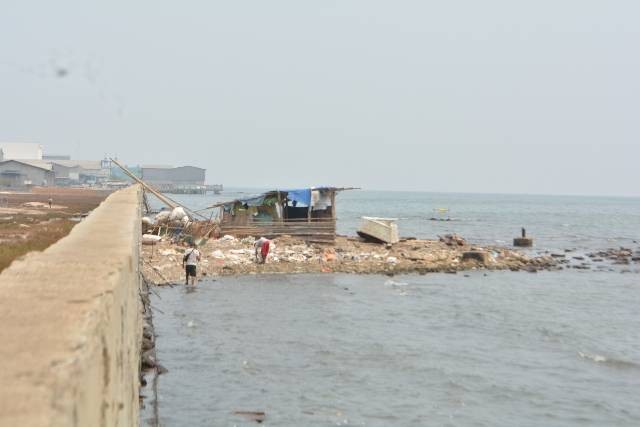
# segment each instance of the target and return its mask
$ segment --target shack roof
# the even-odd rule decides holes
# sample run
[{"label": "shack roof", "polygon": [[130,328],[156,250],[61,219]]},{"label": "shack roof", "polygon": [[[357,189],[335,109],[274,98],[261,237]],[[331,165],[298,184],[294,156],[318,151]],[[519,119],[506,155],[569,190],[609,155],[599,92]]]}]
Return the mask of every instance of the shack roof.
[{"label": "shack roof", "polygon": [[141,165],[140,168],[143,169],[153,169],[172,170],[186,168],[190,168],[202,170],[206,170],[206,169],[195,166],[190,165],[174,166],[176,167],[169,165]]},{"label": "shack roof", "polygon": [[265,198],[276,196],[278,193],[285,197],[289,197],[290,199],[305,202],[308,206],[309,202],[301,199],[307,198],[306,193],[310,195],[311,191],[319,191],[336,192],[359,189],[354,187],[309,187],[311,188],[291,189],[281,189],[271,190],[263,193],[218,203],[211,206],[207,209],[211,209],[223,206],[232,205],[238,203],[244,203],[256,205],[260,205]]}]

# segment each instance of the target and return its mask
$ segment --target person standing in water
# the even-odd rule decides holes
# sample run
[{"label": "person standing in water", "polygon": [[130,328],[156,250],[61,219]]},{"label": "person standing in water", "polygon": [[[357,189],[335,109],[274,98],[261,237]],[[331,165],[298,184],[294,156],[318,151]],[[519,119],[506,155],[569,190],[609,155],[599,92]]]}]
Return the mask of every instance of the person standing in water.
[{"label": "person standing in water", "polygon": [[48,203],[50,210],[52,207],[53,200],[51,196],[48,200]]},{"label": "person standing in water", "polygon": [[193,241],[190,248],[185,252],[183,259],[183,266],[185,270],[186,277],[185,284],[189,286],[189,279],[191,276],[191,284],[195,285],[196,278],[197,274],[197,264],[201,257],[200,251],[197,249],[197,245]]}]

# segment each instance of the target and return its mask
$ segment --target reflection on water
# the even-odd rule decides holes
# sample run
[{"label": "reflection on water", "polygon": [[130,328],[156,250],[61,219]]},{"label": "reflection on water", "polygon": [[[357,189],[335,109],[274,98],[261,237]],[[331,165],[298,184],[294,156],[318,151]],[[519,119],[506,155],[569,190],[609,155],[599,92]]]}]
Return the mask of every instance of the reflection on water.
[{"label": "reflection on water", "polygon": [[636,313],[640,303],[640,283],[637,274],[560,272],[539,274],[505,273],[454,275],[400,276],[309,275],[229,278],[201,282],[194,291],[181,287],[157,289],[160,298],[154,296],[155,320],[158,337],[158,359],[170,372],[159,379],[160,419],[163,426],[257,425],[237,412],[266,412],[264,425],[291,426],[363,425],[372,426],[400,425],[511,426],[565,425],[570,426],[640,426],[640,407],[636,404],[640,381],[640,318]]}]

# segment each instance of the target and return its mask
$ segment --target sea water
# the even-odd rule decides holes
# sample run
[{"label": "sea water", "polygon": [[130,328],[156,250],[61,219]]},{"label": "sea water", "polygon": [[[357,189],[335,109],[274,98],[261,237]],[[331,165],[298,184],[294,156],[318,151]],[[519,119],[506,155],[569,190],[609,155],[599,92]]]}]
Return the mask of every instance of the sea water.
[{"label": "sea water", "polygon": [[[510,244],[513,238],[519,236],[523,226],[534,239],[538,248],[553,249],[572,247],[588,250],[598,248],[630,245],[640,241],[640,198],[567,196],[466,194],[411,192],[392,192],[352,190],[339,193],[337,197],[337,230],[340,234],[355,235],[362,216],[371,216],[397,218],[400,234],[405,237],[434,238],[441,234],[456,233],[478,244]],[[259,193],[258,189],[231,189],[219,195],[171,195],[177,200],[194,210],[200,210],[219,202]],[[207,218],[218,211],[207,210],[201,213]],[[160,207],[156,200],[153,206]],[[448,209],[444,213],[437,209]]]},{"label": "sea water", "polygon": [[[158,401],[161,426],[257,425],[236,411],[263,411],[267,415],[263,425],[286,426],[368,425],[533,426],[634,426],[640,425],[640,279],[638,263],[608,271],[590,270],[531,273],[489,272],[397,276],[305,275],[229,277],[204,280],[193,291],[182,287],[156,289],[154,297],[158,360],[170,371],[158,379]],[[339,232],[353,235],[361,215],[397,217],[402,235],[430,238],[453,231],[478,244],[509,242],[524,226],[536,240],[536,252],[574,249],[577,253],[622,246],[638,250],[640,238],[640,199],[407,193],[346,192],[338,197]],[[183,200],[194,209],[211,202],[211,197],[185,196]],[[435,208],[447,207],[452,221],[430,221]],[[143,424],[150,419],[149,411],[143,411]]]}]

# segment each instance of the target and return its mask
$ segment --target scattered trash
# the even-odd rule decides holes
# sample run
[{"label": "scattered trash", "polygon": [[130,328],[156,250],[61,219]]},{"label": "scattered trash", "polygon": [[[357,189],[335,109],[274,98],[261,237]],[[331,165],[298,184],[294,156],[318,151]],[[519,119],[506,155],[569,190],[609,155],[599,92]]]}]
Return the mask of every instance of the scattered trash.
[{"label": "scattered trash", "polygon": [[225,257],[224,253],[220,250],[216,250],[210,255],[214,258],[219,259],[224,259]]},{"label": "scattered trash", "polygon": [[229,253],[237,255],[241,255],[245,254],[252,255],[253,253],[251,250],[247,249],[233,249],[229,251]]},{"label": "scattered trash", "polygon": [[171,214],[172,213],[166,210],[164,210],[155,215],[155,223],[158,224],[163,224],[169,221],[170,216]]},{"label": "scattered trash", "polygon": [[225,235],[219,239],[220,242],[233,241],[237,240],[236,239],[236,238],[230,235]]},{"label": "scattered trash", "polygon": [[325,248],[323,252],[322,258],[323,262],[332,262],[336,260],[336,253],[334,249],[330,248]]},{"label": "scattered trash", "polygon": [[439,240],[449,246],[455,246],[453,245],[463,246],[466,244],[466,240],[463,238],[454,234],[448,234],[443,236],[439,236]]},{"label": "scattered trash", "polygon": [[174,208],[169,217],[170,222],[171,221],[182,221],[185,216],[187,216],[185,211],[184,208],[180,207],[175,207],[177,208]]},{"label": "scattered trash", "polygon": [[307,259],[304,255],[300,254],[295,254],[290,256],[286,259],[290,262],[305,262]]},{"label": "scattered trash", "polygon": [[159,236],[150,234],[144,234],[142,237],[142,244],[145,245],[152,245],[157,243],[161,241],[163,237]]},{"label": "scattered trash", "polygon": [[27,203],[23,203],[23,207],[34,208],[48,208],[48,204],[40,202],[25,202]]},{"label": "scattered trash", "polygon": [[[385,245],[365,243],[360,239],[338,236],[334,245],[307,243],[295,237],[285,236],[273,240],[269,254],[269,262],[263,267],[256,266],[252,239],[236,239],[232,237],[202,241],[201,251],[205,256],[201,265],[201,274],[209,276],[239,274],[323,272],[354,273],[373,273],[416,272],[422,274],[432,272],[461,271],[471,269],[489,268],[499,270],[523,270],[532,265],[537,271],[557,269],[565,259],[551,256],[534,256],[511,249],[489,245],[480,247],[463,244],[464,239],[454,235],[442,236],[442,241],[449,241],[449,245],[433,240],[409,240],[395,244],[391,250]],[[153,277],[162,279],[163,283],[182,283],[184,272],[180,260],[180,253],[185,251],[185,240],[164,236],[157,247],[145,249],[145,256],[149,263],[143,268]],[[618,250],[609,252],[612,262],[634,263],[633,257],[639,257],[633,251]],[[159,236],[149,237],[157,241]]]},{"label": "scattered trash", "polygon": [[482,264],[487,264],[489,260],[489,255],[487,252],[479,251],[467,251],[462,254],[462,261],[476,261]]}]

